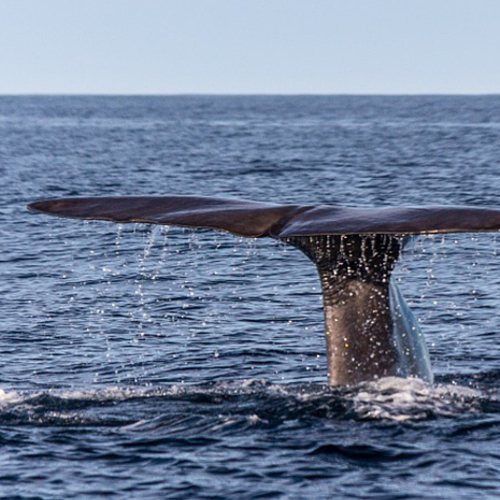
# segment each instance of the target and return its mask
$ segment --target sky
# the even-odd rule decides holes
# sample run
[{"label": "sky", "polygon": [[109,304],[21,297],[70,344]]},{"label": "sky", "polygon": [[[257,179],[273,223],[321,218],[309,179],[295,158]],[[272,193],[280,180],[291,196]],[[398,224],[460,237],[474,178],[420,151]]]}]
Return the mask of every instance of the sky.
[{"label": "sky", "polygon": [[483,94],[500,93],[500,0],[0,0],[0,94],[391,94]]}]

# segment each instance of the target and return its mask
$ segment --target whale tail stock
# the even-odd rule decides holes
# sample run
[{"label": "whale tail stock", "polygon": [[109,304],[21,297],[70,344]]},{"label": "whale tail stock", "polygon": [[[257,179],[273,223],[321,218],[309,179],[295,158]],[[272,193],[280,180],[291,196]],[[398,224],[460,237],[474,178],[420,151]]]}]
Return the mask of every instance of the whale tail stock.
[{"label": "whale tail stock", "polygon": [[101,197],[46,200],[27,205],[30,210],[56,216],[89,220],[107,220],[115,222],[136,222],[216,229],[247,237],[270,237],[281,240],[301,250],[317,267],[323,294],[329,380],[330,385],[349,385],[390,375],[419,377],[431,381],[432,375],[426,346],[416,321],[398,289],[391,281],[391,275],[404,244],[404,237],[408,235],[436,233],[500,231],[500,210],[468,207],[443,207],[351,208],[321,205],[317,206],[281,205],[241,200],[187,196],[153,196],[149,197]]},{"label": "whale tail stock", "polygon": [[411,331],[397,332],[390,293],[391,275],[402,248],[403,240],[400,236],[381,234],[369,235],[328,235],[286,238],[285,242],[301,250],[317,267],[323,295],[327,360],[330,385],[345,385],[386,376],[416,376],[427,379],[431,378],[428,373],[404,368],[401,359],[404,355],[397,342],[397,335],[409,336],[418,333]]}]

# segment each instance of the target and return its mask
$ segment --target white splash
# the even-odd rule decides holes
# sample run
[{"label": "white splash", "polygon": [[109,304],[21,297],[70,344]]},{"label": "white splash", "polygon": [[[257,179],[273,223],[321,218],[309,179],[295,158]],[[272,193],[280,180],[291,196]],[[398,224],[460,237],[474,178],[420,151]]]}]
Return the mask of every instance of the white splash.
[{"label": "white splash", "polygon": [[426,419],[431,415],[448,416],[455,416],[461,412],[476,413],[478,409],[478,405],[483,395],[480,391],[465,387],[451,384],[441,385],[432,385],[416,378],[409,378],[387,377],[375,382],[366,383],[359,386],[358,391],[353,397],[354,409],[358,416],[363,418],[400,421]]},{"label": "white splash", "polygon": [[6,392],[2,389],[0,387],[0,407],[7,404],[19,402],[21,399],[20,395],[14,391]]}]

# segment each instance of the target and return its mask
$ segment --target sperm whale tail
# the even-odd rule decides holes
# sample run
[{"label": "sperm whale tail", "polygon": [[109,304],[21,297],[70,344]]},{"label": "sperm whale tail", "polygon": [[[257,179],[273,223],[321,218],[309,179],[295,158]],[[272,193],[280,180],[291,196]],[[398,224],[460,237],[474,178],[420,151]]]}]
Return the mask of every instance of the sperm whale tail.
[{"label": "sperm whale tail", "polygon": [[217,229],[245,237],[269,237],[281,240],[301,250],[317,267],[323,293],[329,384],[334,385],[349,385],[386,376],[414,376],[433,381],[426,346],[415,319],[395,284],[390,282],[392,271],[402,250],[406,235],[461,232],[500,231],[500,210],[468,207],[405,207],[372,209],[329,206],[282,205],[241,200],[187,196],[154,196],[150,197],[100,197],[45,200],[27,205],[30,210],[56,216],[88,220],[107,220],[120,223],[135,222]]}]

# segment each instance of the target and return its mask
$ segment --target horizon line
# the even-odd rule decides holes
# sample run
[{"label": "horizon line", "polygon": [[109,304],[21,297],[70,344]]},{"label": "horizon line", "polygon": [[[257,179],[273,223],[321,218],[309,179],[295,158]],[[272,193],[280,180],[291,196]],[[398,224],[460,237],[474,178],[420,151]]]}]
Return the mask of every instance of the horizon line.
[{"label": "horizon line", "polygon": [[231,92],[227,93],[211,92],[145,93],[104,93],[92,92],[88,93],[72,92],[40,92],[0,93],[0,97],[484,97],[489,96],[493,97],[500,96],[500,90],[498,93],[488,92],[465,93],[459,92],[452,92],[448,93],[440,92],[418,93],[350,93],[346,92],[340,93],[303,93],[299,92],[295,93],[269,93],[263,92],[249,93],[243,92],[239,93]]}]

